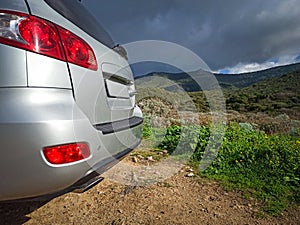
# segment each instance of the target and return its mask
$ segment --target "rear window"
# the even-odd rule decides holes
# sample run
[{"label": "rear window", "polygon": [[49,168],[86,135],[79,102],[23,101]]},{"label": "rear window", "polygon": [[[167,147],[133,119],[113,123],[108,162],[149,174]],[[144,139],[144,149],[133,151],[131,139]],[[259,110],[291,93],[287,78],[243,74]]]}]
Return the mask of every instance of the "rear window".
[{"label": "rear window", "polygon": [[77,0],[59,0],[61,1],[53,0],[44,0],[46,3],[63,16],[69,20],[84,31],[94,38],[110,48],[113,48],[115,44],[110,36],[105,30],[99,23],[95,17]]}]

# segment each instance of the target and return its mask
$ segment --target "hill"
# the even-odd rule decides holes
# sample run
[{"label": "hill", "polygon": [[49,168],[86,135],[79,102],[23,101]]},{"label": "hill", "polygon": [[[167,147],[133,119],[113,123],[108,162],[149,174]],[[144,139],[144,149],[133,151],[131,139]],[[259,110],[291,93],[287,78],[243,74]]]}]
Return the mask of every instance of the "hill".
[{"label": "hill", "polygon": [[[296,71],[284,75],[280,77],[270,78],[247,87],[238,89],[239,88],[231,89],[224,89],[223,92],[226,99],[226,106],[227,110],[233,110],[242,113],[259,113],[257,112],[266,113],[272,116],[277,116],[281,114],[287,114],[290,118],[299,120],[300,116],[300,87],[299,83],[300,75],[300,71]],[[209,110],[204,94],[201,90],[200,92],[190,92],[189,94],[192,98],[196,106],[199,111],[205,111]]]},{"label": "hill", "polygon": [[[281,114],[286,114],[292,119],[300,120],[300,84],[299,86],[300,75],[299,64],[282,67],[275,68],[250,74],[232,75],[219,75],[218,78],[222,76],[222,82],[227,84],[227,88],[223,88],[223,92],[226,100],[226,106],[227,110],[233,110],[242,113],[265,113],[271,116],[277,116]],[[166,74],[153,74],[137,80],[138,96],[138,101],[148,96],[154,96],[165,100],[171,103],[175,108],[184,109],[191,109],[190,98],[191,98],[196,107],[197,111],[202,112],[210,112],[210,107],[203,91],[189,91],[198,84],[191,86],[187,77],[183,74],[174,75],[165,73]],[[212,82],[211,87],[215,85]]]},{"label": "hill", "polygon": [[292,64],[284,66],[275,67],[273,68],[255,72],[239,74],[217,74],[215,75],[217,79],[220,83],[222,87],[232,86],[235,87],[240,88],[247,87],[254,84],[259,82],[265,80],[272,78],[280,77],[286,74],[298,71],[300,71],[300,63],[296,63],[298,64]]},{"label": "hill", "polygon": [[255,84],[251,86],[245,88],[233,90],[229,91],[230,90],[225,91],[227,109],[232,109],[241,112],[266,112],[270,114],[276,114],[283,113],[287,114],[291,117],[300,119],[300,84],[299,86],[300,71],[296,71],[284,75],[280,77],[271,78]]},{"label": "hill", "polygon": [[[207,82],[207,80],[212,81],[210,73],[202,71],[192,72],[192,76],[196,76],[198,78],[198,82],[194,81],[189,74],[183,73],[152,73],[142,76],[136,78],[137,85],[141,85],[145,87],[159,87],[169,91],[176,91],[181,88],[188,92],[197,92],[197,91],[214,89],[218,84],[223,88],[242,88],[247,87],[264,80],[277,77],[281,77],[282,75],[300,70],[300,63],[283,66],[277,67],[261,71],[248,73],[238,74],[214,74],[215,78],[218,83],[214,82]],[[201,87],[197,84],[200,83]]]}]

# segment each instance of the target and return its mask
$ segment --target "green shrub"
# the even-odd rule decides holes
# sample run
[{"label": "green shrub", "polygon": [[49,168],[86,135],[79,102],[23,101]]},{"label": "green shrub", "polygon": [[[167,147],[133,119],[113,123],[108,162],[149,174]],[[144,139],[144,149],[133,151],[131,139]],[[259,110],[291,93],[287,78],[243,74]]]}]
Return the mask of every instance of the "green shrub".
[{"label": "green shrub", "polygon": [[146,115],[144,115],[143,128],[142,134],[143,138],[147,138],[151,136],[152,134],[152,132],[150,122],[150,116]]},{"label": "green shrub", "polygon": [[252,131],[241,127],[237,124],[232,124],[228,128],[221,148],[216,159],[212,164],[204,173],[206,176],[219,179],[234,185],[239,188],[253,189],[256,196],[264,201],[265,205],[265,210],[272,214],[278,214],[292,202],[300,202],[299,194],[300,190],[300,141],[288,135],[267,135],[262,132]]},{"label": "green shrub", "polygon": [[158,148],[168,150],[171,155],[173,153],[177,155],[180,154],[192,154],[192,157],[196,160],[201,159],[203,153],[208,143],[210,134],[209,128],[206,126],[182,126],[174,125],[167,128],[166,133],[163,140],[158,146]]},{"label": "green shrub", "polygon": [[[217,157],[209,167],[201,174],[207,177],[220,180],[232,187],[248,190],[264,202],[264,210],[271,214],[275,215],[279,213],[291,204],[300,202],[300,139],[293,136],[285,135],[268,135],[263,132],[253,130],[244,124],[232,123],[227,128],[223,142]],[[162,149],[167,149],[170,153],[177,154],[192,153],[191,161],[195,164],[199,163],[202,158],[210,139],[210,131],[208,126],[171,126],[167,130],[164,138],[158,147]]]}]

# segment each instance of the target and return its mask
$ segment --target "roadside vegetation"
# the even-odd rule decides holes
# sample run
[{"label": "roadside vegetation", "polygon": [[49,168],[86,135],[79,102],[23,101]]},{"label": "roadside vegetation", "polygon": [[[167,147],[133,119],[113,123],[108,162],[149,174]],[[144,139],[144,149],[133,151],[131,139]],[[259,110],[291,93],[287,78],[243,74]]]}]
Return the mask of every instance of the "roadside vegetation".
[{"label": "roadside vegetation", "polygon": [[[221,181],[226,188],[242,190],[246,198],[254,197],[262,201],[263,211],[273,215],[277,215],[290,206],[296,204],[300,204],[300,135],[277,134],[269,135],[262,131],[252,129],[251,124],[240,124],[233,122],[227,126],[223,141],[216,158],[208,168],[198,175]],[[209,126],[191,126],[185,127],[177,125],[172,125],[166,129],[164,137],[155,148],[158,150],[168,150],[169,154],[175,157],[185,156],[187,149],[192,149],[194,150],[189,163],[197,168],[202,158],[204,152],[209,141],[210,134],[210,130]],[[162,133],[160,128],[150,128],[146,125],[144,131],[145,138],[155,139],[156,133]],[[186,138],[186,134],[192,134],[193,138],[197,133],[197,139]],[[182,136],[182,129],[185,129],[184,136]],[[178,150],[179,143],[182,151]],[[152,143],[156,143],[154,139]]]},{"label": "roadside vegetation", "polygon": [[[260,201],[262,206],[262,211],[272,215],[278,215],[288,208],[294,205],[300,205],[300,91],[298,82],[300,73],[296,71],[279,77],[269,79],[244,88],[228,88],[223,90],[226,100],[228,122],[223,140],[217,152],[217,156],[206,170],[198,172],[200,176],[218,180],[227,188],[242,191],[246,198],[254,198]],[[176,110],[185,103],[178,101],[178,96],[174,98],[166,108],[164,102],[158,99],[165,99],[166,94],[165,90],[147,87],[147,96],[154,94],[155,98],[149,98],[145,101],[141,98],[142,107],[146,113],[144,132],[144,138],[148,139],[158,151],[167,150],[169,154],[175,157],[184,156],[188,148],[193,150],[189,163],[198,168],[209,141],[211,129],[209,118],[209,106],[203,92],[194,92],[188,93],[196,107],[199,114],[208,116],[203,120],[199,119],[199,123],[181,123]],[[163,124],[153,122],[153,118],[162,118]],[[182,151],[177,149],[180,144]]]}]

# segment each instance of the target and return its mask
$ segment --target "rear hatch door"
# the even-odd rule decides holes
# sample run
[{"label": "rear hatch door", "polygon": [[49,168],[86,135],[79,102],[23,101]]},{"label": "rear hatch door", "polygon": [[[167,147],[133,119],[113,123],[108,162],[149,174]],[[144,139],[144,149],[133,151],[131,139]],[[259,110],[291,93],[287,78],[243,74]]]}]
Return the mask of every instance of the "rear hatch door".
[{"label": "rear hatch door", "polygon": [[133,80],[133,76],[125,55],[120,54],[115,50],[120,50],[118,47],[113,51],[115,44],[109,35],[98,22],[80,2],[75,0],[66,0],[62,1],[50,0],[39,1],[33,0],[27,0],[33,15],[41,17],[50,21],[70,31],[86,41],[93,50],[97,60],[98,70],[91,70],[68,62],[69,73],[76,103],[87,116],[93,125],[126,119],[133,115],[133,110],[135,102],[134,94],[135,90]]}]

